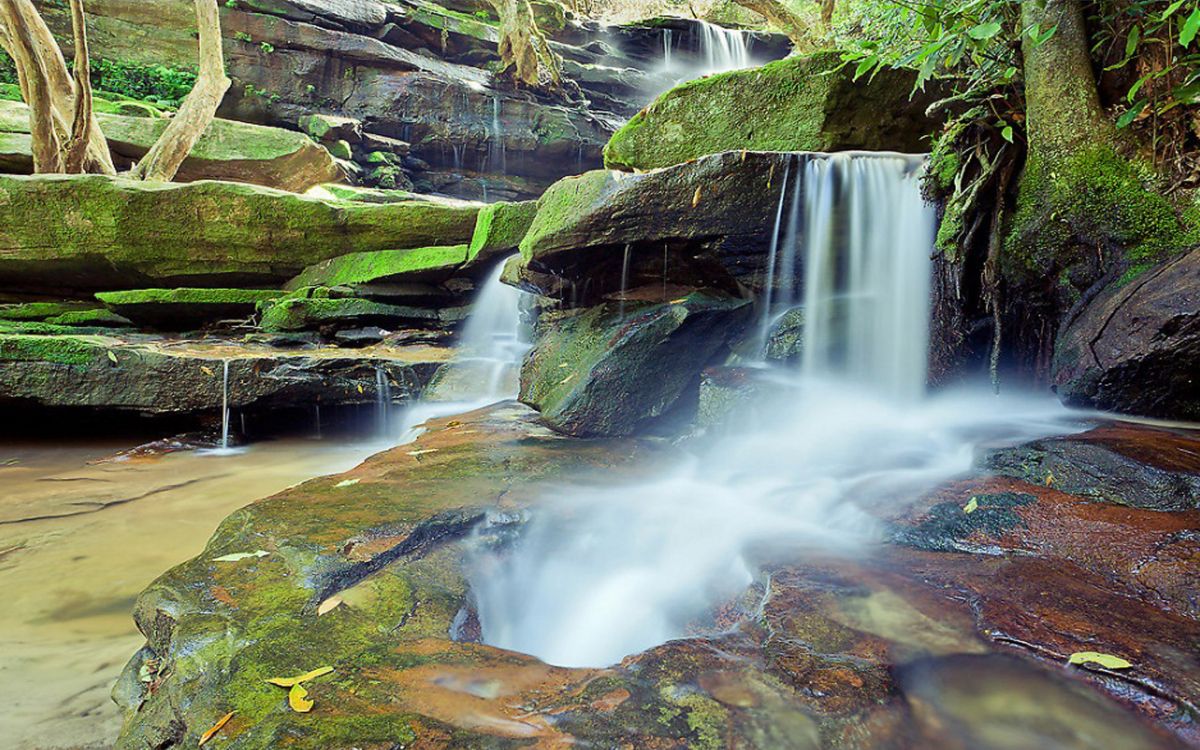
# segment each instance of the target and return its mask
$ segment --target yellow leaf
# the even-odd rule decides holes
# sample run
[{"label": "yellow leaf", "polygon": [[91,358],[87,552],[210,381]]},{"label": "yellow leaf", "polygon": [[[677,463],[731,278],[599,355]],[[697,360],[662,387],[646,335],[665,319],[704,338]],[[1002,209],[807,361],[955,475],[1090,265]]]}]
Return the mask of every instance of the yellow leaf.
[{"label": "yellow leaf", "polygon": [[695,208],[700,201],[702,192],[702,186],[698,186],[695,191],[692,201],[692,207]]},{"label": "yellow leaf", "polygon": [[1115,670],[1126,669],[1132,667],[1132,663],[1114,655],[1097,652],[1077,652],[1070,655],[1067,663],[1080,665],[1093,663],[1105,668]]},{"label": "yellow leaf", "polygon": [[288,696],[288,702],[293,711],[300,713],[310,712],[315,702],[308,698],[308,691],[302,686],[298,684],[291,687]]},{"label": "yellow leaf", "polygon": [[327,599],[318,606],[317,615],[320,616],[329,612],[343,604],[343,599],[339,596],[335,595]]},{"label": "yellow leaf", "polygon": [[203,746],[225,726],[234,715],[232,711],[222,717],[209,729],[202,735],[197,746]]},{"label": "yellow leaf", "polygon": [[447,429],[451,429],[456,428],[462,425],[462,422],[458,420],[452,420],[447,422],[445,426]]},{"label": "yellow leaf", "polygon": [[210,368],[206,366],[200,366],[201,371],[210,377],[214,377],[214,371]]},{"label": "yellow leaf", "polygon": [[416,450],[408,452],[407,455],[413,456],[414,458],[419,457],[423,455],[436,452],[440,449],[430,449]]},{"label": "yellow leaf", "polygon": [[1048,473],[1045,479],[1045,485],[1049,487],[1055,482],[1055,478],[1052,473]]},{"label": "yellow leaf", "polygon": [[214,558],[215,562],[234,562],[253,557],[261,558],[269,555],[269,551],[260,550],[253,552],[247,552],[233,553]]},{"label": "yellow leaf", "polygon": [[334,485],[336,489],[355,485],[360,482],[360,478],[358,478],[343,480]]},{"label": "yellow leaf", "polygon": [[357,391],[360,395],[364,393],[364,389],[362,384],[360,383],[361,384],[357,384]]},{"label": "yellow leaf", "polygon": [[969,501],[963,508],[964,512],[968,515],[978,509],[978,505],[977,498],[971,497]]},{"label": "yellow leaf", "polygon": [[333,671],[332,667],[326,666],[311,671],[298,676],[286,678],[271,678],[266,680],[268,683],[282,687],[292,687],[300,684]]},{"label": "yellow leaf", "polygon": [[679,304],[683,303],[687,301],[687,297],[683,297],[685,298],[680,298],[672,300],[670,300],[669,304]]},{"label": "yellow leaf", "polygon": [[559,385],[564,385],[571,381],[575,377],[575,373],[572,373],[569,375],[561,381],[560,381]]}]

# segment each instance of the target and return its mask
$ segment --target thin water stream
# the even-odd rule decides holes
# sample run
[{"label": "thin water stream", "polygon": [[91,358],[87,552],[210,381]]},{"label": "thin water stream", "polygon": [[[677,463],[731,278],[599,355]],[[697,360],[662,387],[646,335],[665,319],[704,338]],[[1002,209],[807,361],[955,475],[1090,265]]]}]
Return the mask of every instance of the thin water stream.
[{"label": "thin water stream", "polygon": [[107,748],[121,726],[118,711],[108,694],[122,666],[143,641],[130,616],[135,596],[162,572],[200,552],[219,522],[233,510],[314,476],[347,470],[380,449],[379,444],[291,439],[260,443],[235,454],[216,456],[189,451],[112,460],[113,455],[133,447],[129,442],[0,442],[0,589],[4,598],[0,620],[0,748]]}]

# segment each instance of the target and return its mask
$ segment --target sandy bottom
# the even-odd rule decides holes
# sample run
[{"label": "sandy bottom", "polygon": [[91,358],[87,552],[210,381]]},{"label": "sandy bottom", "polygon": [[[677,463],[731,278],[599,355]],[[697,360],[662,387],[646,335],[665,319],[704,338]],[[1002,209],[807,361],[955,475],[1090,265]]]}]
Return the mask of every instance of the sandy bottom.
[{"label": "sandy bottom", "polygon": [[144,642],[129,616],[137,594],[162,572],[200,552],[218,523],[233,510],[312,477],[347,470],[383,447],[377,443],[338,443],[291,439],[259,444],[234,455],[207,455],[194,451],[112,460],[113,455],[132,446],[112,443],[0,443],[0,743],[1,747],[28,750],[111,747],[120,727],[120,714],[108,695],[124,663]]}]

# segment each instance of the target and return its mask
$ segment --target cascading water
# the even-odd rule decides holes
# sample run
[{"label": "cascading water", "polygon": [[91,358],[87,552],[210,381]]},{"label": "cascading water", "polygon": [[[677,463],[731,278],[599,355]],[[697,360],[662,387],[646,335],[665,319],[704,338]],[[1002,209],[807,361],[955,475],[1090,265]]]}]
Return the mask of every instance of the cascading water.
[{"label": "cascading water", "polygon": [[222,410],[222,432],[220,448],[223,452],[229,450],[229,424],[230,420],[229,399],[229,373],[230,365],[229,360],[223,360]]},{"label": "cascading water", "polygon": [[677,54],[676,45],[679,40],[672,29],[663,29],[663,55],[662,70],[671,82],[676,83],[709,75],[752,67],[757,63],[750,54],[753,38],[751,34],[696,20],[697,30],[693,36],[693,44],[690,53],[685,49],[682,54]]},{"label": "cascading water", "polygon": [[529,347],[521,334],[520,308],[523,292],[500,281],[505,263],[501,260],[480,289],[461,333],[458,351],[453,362],[444,367],[418,403],[406,408],[399,433],[404,443],[419,436],[418,427],[430,419],[464,412],[515,397],[518,389],[517,374],[522,360]]},{"label": "cascading water", "polygon": [[387,372],[381,365],[376,365],[375,369],[376,383],[376,416],[378,429],[381,434],[388,434],[390,425],[390,418],[393,404],[391,390],[391,386]]},{"label": "cascading water", "polygon": [[[793,169],[795,229],[796,257],[805,266],[803,275],[790,268],[778,277],[804,279],[803,299],[813,332],[805,335],[802,372],[773,371],[775,394],[761,397],[753,418],[734,422],[725,432],[694,443],[690,456],[646,483],[557,490],[558,502],[534,507],[510,544],[494,541],[512,537],[510,515],[480,528],[471,582],[484,642],[565,666],[602,666],[665,641],[716,627],[711,614],[717,606],[741,600],[766,563],[867,554],[882,534],[871,510],[907,502],[971,468],[977,448],[1073,430],[1071,414],[1049,398],[996,397],[983,389],[918,398],[924,384],[934,213],[919,197],[919,159],[885,154],[810,155],[795,156],[806,163]],[[779,295],[785,302],[794,294],[790,287]]]}]

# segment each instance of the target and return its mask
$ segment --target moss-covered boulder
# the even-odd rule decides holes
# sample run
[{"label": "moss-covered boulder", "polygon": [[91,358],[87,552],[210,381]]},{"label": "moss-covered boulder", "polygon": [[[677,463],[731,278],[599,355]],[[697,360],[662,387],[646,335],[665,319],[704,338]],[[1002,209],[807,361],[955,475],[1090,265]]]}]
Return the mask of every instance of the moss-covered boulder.
[{"label": "moss-covered boulder", "polygon": [[251,317],[259,302],[278,297],[281,292],[268,290],[189,288],[170,289],[146,289],[96,293],[95,297],[113,311],[143,327],[164,330],[187,330],[217,321]]},{"label": "moss-covered boulder", "polygon": [[327,294],[289,296],[265,305],[260,325],[262,330],[270,332],[286,332],[308,330],[329,330],[368,325],[386,326],[390,328],[437,325],[442,319],[438,310],[422,307],[394,305],[361,298],[328,296]]},{"label": "moss-covered boulder", "polygon": [[728,343],[741,329],[752,311],[748,301],[704,292],[672,289],[667,292],[681,295],[673,300],[646,300],[662,290],[658,287],[620,303],[608,303],[582,310],[546,315],[539,323],[535,344],[521,371],[520,400],[538,409],[545,421],[558,431],[577,436],[627,435],[646,431],[665,417],[693,412],[697,403],[701,371],[727,350]]},{"label": "moss-covered boulder", "polygon": [[934,97],[931,89],[910,98],[916,74],[908,70],[883,70],[872,77],[855,81],[852,68],[844,67],[839,52],[831,51],[808,56],[790,57],[758,68],[735,71],[691,81],[667,92],[628,122],[609,142],[604,150],[605,166],[615,169],[644,170],[673,165],[708,154],[737,149],[787,151],[888,150],[915,153],[929,150],[925,139],[938,125],[924,114]]},{"label": "moss-covered boulder", "polygon": [[449,277],[467,261],[467,245],[451,245],[355,253],[330,259],[309,267],[286,284],[285,288],[293,290],[317,286],[331,287],[402,281],[442,281]]},{"label": "moss-covered boulder", "polygon": [[1200,420],[1200,248],[1186,254],[1117,280],[1109,288],[1075,311],[1057,339],[1053,367],[1054,388],[1067,404],[1163,418]]},{"label": "moss-covered boulder", "polygon": [[0,177],[0,290],[109,290],[172,286],[252,287],[278,285],[319,261],[355,252],[467,242],[473,233],[477,209],[474,205],[447,205],[420,200],[381,205],[318,199],[245,184],[218,182],[152,184],[104,176]]},{"label": "moss-covered boulder", "polygon": [[[328,152],[303,134],[293,131],[218,118],[211,123],[183,163],[176,177],[176,181],[223,180],[249,183],[295,192],[302,192],[316,185],[341,179],[342,172]],[[98,113],[97,120],[118,162],[133,163],[143,157],[169,124],[169,120],[143,113],[138,116]],[[7,172],[30,174],[33,170],[28,109],[23,103],[0,101],[0,168]]]},{"label": "moss-covered boulder", "polygon": [[528,231],[538,211],[538,203],[533,200],[513,203],[501,202],[490,204],[480,210],[474,233],[468,248],[468,263],[486,263],[497,256],[510,254],[515,252]]},{"label": "moss-covered boulder", "polygon": [[[449,350],[426,346],[408,348],[384,345],[347,352],[333,348],[279,350],[271,346],[224,341],[187,342],[129,333],[48,335],[0,332],[0,405],[56,407],[151,414],[198,415],[220,413],[223,402],[236,409],[269,410],[318,403],[329,405],[374,403],[381,369],[392,383],[392,396],[397,399],[413,398],[450,355]],[[223,367],[229,362],[229,390],[224,391]]]}]

